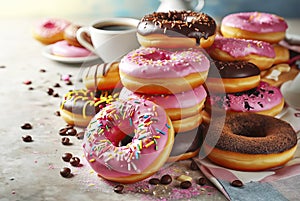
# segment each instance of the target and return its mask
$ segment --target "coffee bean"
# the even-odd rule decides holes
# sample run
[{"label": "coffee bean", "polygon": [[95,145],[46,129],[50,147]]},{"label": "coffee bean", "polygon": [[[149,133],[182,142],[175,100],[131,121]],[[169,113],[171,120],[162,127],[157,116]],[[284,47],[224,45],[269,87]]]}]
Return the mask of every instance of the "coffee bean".
[{"label": "coffee bean", "polygon": [[62,156],[63,161],[68,162],[70,162],[70,159],[73,157],[71,153],[64,153]]},{"label": "coffee bean", "polygon": [[114,192],[119,193],[119,194],[122,193],[122,192],[124,188],[124,186],[120,184],[118,186],[117,184],[114,188]]},{"label": "coffee bean", "polygon": [[53,96],[54,97],[59,97],[59,94],[58,93],[54,93]]},{"label": "coffee bean", "polygon": [[54,91],[52,88],[48,88],[47,92],[49,96],[50,95],[53,95]]},{"label": "coffee bean", "polygon": [[22,137],[23,141],[26,142],[32,142],[32,137],[29,135],[25,135],[23,136]]},{"label": "coffee bean", "polygon": [[34,88],[33,87],[29,87],[28,90],[34,90]]},{"label": "coffee bean", "polygon": [[242,187],[243,185],[242,181],[238,180],[234,180],[231,182],[231,186],[238,187]]},{"label": "coffee bean", "polygon": [[199,170],[199,168],[195,161],[193,160],[192,160],[190,165],[190,169],[193,170]]},{"label": "coffee bean", "polygon": [[162,184],[165,184],[166,185],[171,183],[172,181],[172,177],[170,175],[166,174],[167,175],[163,175],[160,180],[161,185]]},{"label": "coffee bean", "polygon": [[72,157],[70,160],[70,164],[75,167],[78,167],[80,163],[80,159],[77,157]]},{"label": "coffee bean", "polygon": [[202,177],[201,178],[200,177],[198,181],[199,185],[201,185],[202,186],[207,184],[207,182],[206,178]]},{"label": "coffee bean", "polygon": [[73,128],[70,128],[72,129],[68,129],[66,132],[66,135],[73,136],[75,136],[77,134],[77,130]]},{"label": "coffee bean", "polygon": [[32,129],[32,125],[30,123],[26,123],[22,125],[21,128],[27,130]]},{"label": "coffee bean", "polygon": [[68,134],[66,134],[68,130],[67,128],[63,128],[59,130],[59,134],[62,136],[66,136]]},{"label": "coffee bean", "polygon": [[67,167],[65,167],[60,170],[60,175],[63,177],[67,178],[71,176],[71,169]]},{"label": "coffee bean", "polygon": [[59,83],[56,83],[52,86],[56,88],[61,87]]},{"label": "coffee bean", "polygon": [[38,71],[43,73],[47,71],[44,69],[41,69]]},{"label": "coffee bean", "polygon": [[77,139],[81,140],[82,138],[83,140],[85,132],[83,131],[76,134]]},{"label": "coffee bean", "polygon": [[56,111],[54,114],[57,116],[61,116],[60,111]]},{"label": "coffee bean", "polygon": [[187,189],[191,187],[192,183],[189,181],[184,181],[180,183],[180,188],[185,189]]},{"label": "coffee bean", "polygon": [[70,139],[67,137],[63,137],[61,140],[62,144],[65,145],[70,145]]},{"label": "coffee bean", "polygon": [[160,183],[160,180],[157,178],[151,178],[148,182],[150,183],[148,184],[155,185],[156,185]]},{"label": "coffee bean", "polygon": [[72,125],[67,124],[65,128],[70,129],[74,128],[74,126]]},{"label": "coffee bean", "polygon": [[26,80],[22,82],[26,85],[28,85],[32,84],[32,81],[28,80]]},{"label": "coffee bean", "polygon": [[73,85],[72,81],[69,80],[65,82],[67,86],[68,85]]}]

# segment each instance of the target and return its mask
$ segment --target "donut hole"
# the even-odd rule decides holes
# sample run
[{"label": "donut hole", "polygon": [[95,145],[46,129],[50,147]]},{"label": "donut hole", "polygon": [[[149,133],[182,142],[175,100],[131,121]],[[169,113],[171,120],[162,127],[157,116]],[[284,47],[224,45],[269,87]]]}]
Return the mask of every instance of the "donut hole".
[{"label": "donut hole", "polygon": [[246,121],[242,119],[236,119],[236,122],[233,122],[231,125],[231,132],[236,135],[247,137],[266,137],[265,127],[263,122],[260,122]]},{"label": "donut hole", "polygon": [[127,135],[119,142],[118,147],[126,146],[131,143],[133,138],[134,134],[129,134],[131,135]]},{"label": "donut hole", "polygon": [[157,61],[160,60],[170,60],[171,58],[171,56],[165,52],[161,51],[155,51],[153,52],[142,56],[142,57],[147,60]]}]

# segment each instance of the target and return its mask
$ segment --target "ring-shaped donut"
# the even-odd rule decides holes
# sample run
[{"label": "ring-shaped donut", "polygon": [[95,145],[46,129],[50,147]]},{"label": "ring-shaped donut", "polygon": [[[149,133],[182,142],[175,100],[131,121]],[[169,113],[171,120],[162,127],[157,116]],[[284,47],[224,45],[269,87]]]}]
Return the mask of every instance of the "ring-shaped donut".
[{"label": "ring-shaped donut", "polygon": [[156,12],[147,15],[143,17],[138,25],[137,30],[137,37],[140,44],[145,47],[175,48],[201,47],[204,48],[209,47],[213,42],[216,35],[216,24],[215,20],[208,15],[204,13],[200,13],[189,11],[170,11],[168,12]]},{"label": "ring-shaped donut", "polygon": [[216,140],[213,135],[213,131],[209,133],[212,135],[206,135],[210,139],[205,141],[205,148],[210,160],[220,165],[233,169],[247,171],[257,171],[275,167],[281,166],[288,162],[293,156],[297,147],[297,136],[290,124],[274,117],[251,113],[233,113],[226,115],[225,123],[223,128],[214,128],[217,130],[221,129],[222,131],[220,137],[218,138],[215,146],[211,147],[209,143]]},{"label": "ring-shaped donut", "polygon": [[86,159],[94,170],[102,177],[108,180],[123,183],[132,183],[146,178],[155,173],[167,160],[172,149],[174,141],[174,132],[172,124],[164,109],[150,101],[144,99],[134,98],[132,99],[116,101],[102,109],[91,121],[84,136],[84,142],[83,146]]}]

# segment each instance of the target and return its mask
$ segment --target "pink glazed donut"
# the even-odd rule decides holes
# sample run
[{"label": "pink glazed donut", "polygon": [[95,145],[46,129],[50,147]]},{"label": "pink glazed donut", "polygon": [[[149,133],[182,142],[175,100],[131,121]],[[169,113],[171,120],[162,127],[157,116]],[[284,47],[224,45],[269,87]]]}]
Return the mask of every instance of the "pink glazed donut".
[{"label": "pink glazed donut", "polygon": [[227,38],[219,36],[215,38],[215,40],[212,46],[206,50],[213,59],[224,61],[238,61],[236,60],[246,61],[250,62],[254,64],[261,70],[265,70],[269,68],[274,64],[276,56],[274,48],[271,44],[266,42],[255,40],[251,40],[232,38]]},{"label": "pink glazed donut", "polygon": [[207,108],[216,107],[222,109],[224,109],[229,112],[249,112],[267,115],[271,116],[275,116],[281,112],[283,108],[284,104],[284,99],[280,91],[277,87],[271,86],[265,82],[260,82],[259,86],[253,89],[247,91],[235,93],[221,94],[210,94],[207,102],[206,103]]},{"label": "pink glazed donut", "polygon": [[286,30],[287,30],[288,26],[285,20],[281,17],[273,14],[258,12],[244,12],[240,13],[236,13],[225,16],[222,20],[220,29],[223,36],[233,38],[238,38],[251,39],[265,41],[271,43],[277,43],[283,39],[284,39]]},{"label": "pink glazed donut", "polygon": [[142,47],[129,53],[125,56],[122,59],[119,66],[121,82],[125,87],[134,92],[150,94],[175,94],[184,91],[188,91],[203,84],[206,79],[210,65],[210,63],[208,59],[201,49],[194,48],[186,49],[170,49],[148,48]]},{"label": "pink glazed donut", "polygon": [[198,127],[202,122],[202,116],[201,112],[203,109],[207,94],[206,91],[202,85],[192,90],[176,94],[147,95],[147,94],[134,93],[124,87],[120,93],[120,99],[125,98],[129,96],[144,98],[144,99],[149,100],[160,106],[164,108],[167,114],[170,118],[174,127],[175,133],[182,132],[186,132]]},{"label": "pink glazed donut", "polygon": [[51,44],[64,39],[64,31],[70,24],[70,22],[66,20],[62,19],[52,18],[45,18],[47,19],[43,19],[37,22],[33,28],[32,33],[34,38],[44,44]]},{"label": "pink glazed donut", "polygon": [[164,109],[150,101],[138,98],[130,98],[126,100],[120,100],[112,103],[101,110],[95,116],[91,121],[84,136],[84,142],[83,146],[86,159],[94,170],[103,178],[112,181],[123,183],[133,183],[144,179],[150,176],[159,170],[167,160],[172,149],[174,141],[174,132],[172,124]]},{"label": "pink glazed donut", "polygon": [[54,55],[65,57],[86,57],[92,54],[91,53],[89,50],[88,50],[82,47],[78,47],[70,45],[66,40],[61,40],[63,41],[59,41],[51,45],[50,50],[51,48],[51,53]]}]

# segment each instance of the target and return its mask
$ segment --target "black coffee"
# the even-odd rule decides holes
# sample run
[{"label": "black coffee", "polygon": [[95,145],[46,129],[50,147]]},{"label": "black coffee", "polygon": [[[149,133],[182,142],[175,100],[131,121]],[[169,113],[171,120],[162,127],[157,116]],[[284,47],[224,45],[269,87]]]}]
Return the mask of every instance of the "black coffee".
[{"label": "black coffee", "polygon": [[129,30],[135,28],[134,26],[126,25],[107,25],[103,26],[99,25],[94,27],[97,29],[98,29],[110,31],[122,31]]}]

